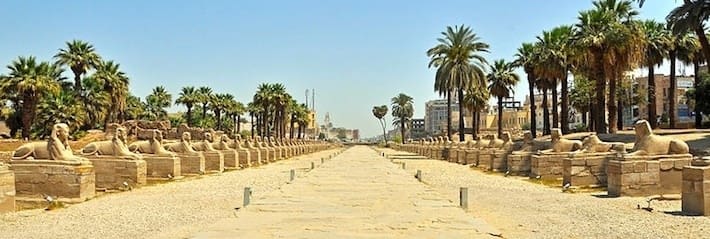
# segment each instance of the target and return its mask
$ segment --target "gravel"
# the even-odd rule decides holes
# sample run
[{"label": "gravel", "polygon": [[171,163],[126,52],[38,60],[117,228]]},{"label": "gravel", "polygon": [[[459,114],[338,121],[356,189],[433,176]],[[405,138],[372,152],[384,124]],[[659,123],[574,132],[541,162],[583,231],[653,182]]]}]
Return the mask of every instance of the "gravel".
[{"label": "gravel", "polygon": [[264,166],[222,173],[221,175],[210,175],[188,178],[179,181],[152,185],[130,191],[107,194],[83,203],[72,205],[62,209],[50,211],[39,209],[6,214],[0,214],[0,238],[176,238],[185,237],[205,227],[216,220],[234,216],[235,208],[243,205],[243,188],[249,186],[255,196],[277,189],[289,180],[289,172],[292,168],[305,173],[311,162],[321,163],[319,159],[337,151],[330,150],[281,161]]},{"label": "gravel", "polygon": [[560,187],[546,186],[523,177],[505,177],[501,174],[486,173],[468,166],[434,160],[406,160],[407,170],[413,176],[417,169],[422,170],[423,182],[438,191],[453,202],[458,202],[459,187],[469,187],[469,212],[501,231],[506,238],[710,238],[710,217],[682,216],[681,211],[681,200],[651,201],[652,213],[636,207],[648,207],[645,197],[626,197],[612,198],[606,197],[606,191],[563,193]]}]

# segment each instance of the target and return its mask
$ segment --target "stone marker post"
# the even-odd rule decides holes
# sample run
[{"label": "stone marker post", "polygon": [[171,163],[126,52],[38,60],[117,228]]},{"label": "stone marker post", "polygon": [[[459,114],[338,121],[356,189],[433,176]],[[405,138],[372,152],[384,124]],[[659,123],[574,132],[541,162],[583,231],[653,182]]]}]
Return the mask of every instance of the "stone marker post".
[{"label": "stone marker post", "polygon": [[245,187],[244,190],[244,194],[243,207],[245,207],[250,204],[250,199],[252,192],[250,187]]},{"label": "stone marker post", "polygon": [[422,181],[421,174],[421,170],[417,170],[415,178],[416,177],[420,183]]},{"label": "stone marker post", "polygon": [[309,169],[313,170],[315,167],[315,163],[313,162],[311,162],[311,168]]},{"label": "stone marker post", "polygon": [[464,187],[461,187],[460,190],[460,207],[465,210],[468,208],[468,188]]},{"label": "stone marker post", "polygon": [[295,178],[295,171],[296,170],[292,169],[290,171],[290,181],[293,181]]}]

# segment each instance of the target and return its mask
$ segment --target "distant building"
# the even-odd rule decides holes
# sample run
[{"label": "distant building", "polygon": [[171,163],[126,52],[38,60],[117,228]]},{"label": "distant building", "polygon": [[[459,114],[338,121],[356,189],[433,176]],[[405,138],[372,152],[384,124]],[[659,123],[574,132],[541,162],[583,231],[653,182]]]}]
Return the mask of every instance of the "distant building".
[{"label": "distant building", "polygon": [[[676,105],[677,117],[678,122],[693,122],[692,109],[689,108],[687,104],[688,100],[685,96],[685,92],[689,89],[693,87],[694,81],[693,76],[676,76],[676,97],[675,102],[670,102],[669,96],[670,84],[670,76],[666,75],[658,74],[654,76],[656,85],[655,89],[656,103],[656,113],[659,121],[663,118],[667,118],[671,103]],[[630,125],[637,120],[642,119],[648,119],[648,103],[644,104],[638,104],[630,106],[630,110],[631,116],[625,124]],[[634,96],[646,98],[647,96],[642,95],[640,96],[637,94],[648,94],[648,76],[636,77],[633,82],[632,93]]]},{"label": "distant building", "polygon": [[425,127],[425,120],[426,119],[423,118],[419,119],[412,119],[411,125],[410,136],[411,139],[419,139],[424,138],[428,135],[427,134]]},{"label": "distant building", "polygon": [[[424,122],[425,132],[431,135],[437,135],[446,133],[447,125],[447,100],[443,99],[437,100],[432,100],[425,103],[425,115]],[[458,102],[452,99],[451,110],[452,126],[452,130],[458,130],[458,124],[459,110]]]}]

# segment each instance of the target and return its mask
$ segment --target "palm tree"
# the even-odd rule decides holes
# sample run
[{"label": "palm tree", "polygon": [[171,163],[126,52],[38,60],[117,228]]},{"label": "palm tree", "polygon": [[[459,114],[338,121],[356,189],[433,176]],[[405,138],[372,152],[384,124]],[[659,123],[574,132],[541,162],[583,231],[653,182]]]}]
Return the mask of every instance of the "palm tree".
[{"label": "palm tree", "polygon": [[[307,125],[310,123],[309,111],[307,105],[305,104],[299,104],[296,116],[296,121],[298,125],[298,137],[299,139],[303,138],[303,134]],[[385,113],[386,115],[386,110]]]},{"label": "palm tree", "polygon": [[273,104],[275,93],[271,84],[266,83],[262,83],[257,87],[257,91],[253,97],[253,101],[257,106],[261,108],[260,113],[257,117],[258,125],[260,126],[258,129],[259,135],[270,136],[271,122],[271,117],[273,114]]},{"label": "palm tree", "polygon": [[109,112],[108,112],[113,100],[109,94],[109,93],[104,90],[104,86],[100,80],[98,79],[96,75],[91,75],[82,79],[84,91],[80,97],[80,101],[87,113],[87,117],[85,117],[85,121],[81,128],[87,130],[99,127],[99,122],[106,122]]},{"label": "palm tree", "polygon": [[447,96],[447,134],[450,139],[452,133],[451,122],[451,96],[452,92],[457,92],[459,108],[459,140],[464,142],[464,133],[463,104],[464,91],[471,88],[480,88],[485,87],[485,74],[483,70],[487,63],[484,57],[478,54],[482,52],[488,52],[489,45],[480,41],[480,39],[469,27],[463,26],[454,26],[453,28],[449,26],[446,31],[441,33],[443,37],[437,39],[439,44],[428,50],[427,54],[430,58],[429,67],[437,67],[434,87],[436,91]]},{"label": "palm tree", "polygon": [[92,76],[102,84],[102,89],[108,96],[111,100],[109,102],[109,108],[104,119],[104,128],[111,122],[122,121],[122,112],[124,112],[126,108],[126,98],[128,94],[128,89],[129,79],[124,72],[119,69],[120,65],[111,61],[106,61],[104,62],[100,62],[96,67],[96,73]]},{"label": "palm tree", "polygon": [[3,77],[0,86],[0,90],[5,93],[12,92],[18,96],[22,102],[22,138],[29,139],[32,126],[34,122],[37,110],[37,106],[43,95],[50,94],[58,94],[60,90],[60,86],[59,81],[64,80],[61,76],[62,70],[59,65],[46,62],[37,62],[34,56],[20,57],[7,66],[10,71],[8,75]]},{"label": "palm tree", "polygon": [[51,131],[51,127],[46,127],[49,125],[53,125],[57,123],[66,123],[71,128],[76,129],[82,126],[86,119],[85,118],[90,111],[83,107],[76,99],[72,93],[64,91],[60,91],[57,95],[52,95],[49,97],[44,97],[38,105],[37,109],[38,115],[32,131],[34,135],[39,136],[39,138],[45,137],[49,135]]},{"label": "palm tree", "polygon": [[148,110],[153,116],[156,120],[168,120],[167,113],[164,108],[170,107],[172,102],[172,96],[167,92],[163,86],[158,86],[153,89],[151,94],[146,97],[147,104],[148,106]]},{"label": "palm tree", "polygon": [[145,114],[146,116],[147,109],[147,105],[141,101],[141,99],[129,93],[126,99],[126,106],[125,119],[128,120],[134,120],[141,119]]},{"label": "palm tree", "polygon": [[221,130],[223,126],[222,123],[222,115],[229,106],[230,102],[234,100],[234,96],[230,94],[215,94],[211,101],[210,106],[214,113],[215,117],[217,121],[216,128],[217,130]]},{"label": "palm tree", "polygon": [[[553,124],[555,128],[560,127],[564,134],[569,132],[569,125],[568,121],[569,115],[569,106],[568,73],[573,67],[571,58],[572,52],[571,38],[573,34],[573,29],[571,26],[563,25],[554,28],[550,31],[543,31],[542,36],[538,36],[538,41],[537,46],[539,50],[538,53],[537,65],[534,67],[535,75],[549,79],[549,85],[552,92],[552,96]],[[561,97],[558,98],[557,88],[558,81],[561,85]],[[561,100],[561,112],[558,112],[558,99]]]},{"label": "palm tree", "polygon": [[510,62],[506,62],[501,59],[495,61],[492,66],[491,71],[487,76],[489,84],[488,89],[491,95],[497,97],[498,107],[498,137],[502,137],[502,128],[503,106],[503,98],[508,97],[515,92],[513,88],[520,80],[520,78],[514,71],[515,65]]},{"label": "palm tree", "polygon": [[549,107],[548,98],[548,90],[551,86],[550,87],[551,82],[547,79],[543,78],[536,79],[535,85],[542,94],[542,99],[541,106],[543,109],[543,130],[542,135],[551,135],[551,128]]},{"label": "palm tree", "polygon": [[202,105],[202,119],[203,121],[206,117],[207,112],[208,108],[208,104],[210,103],[213,96],[212,94],[212,90],[210,87],[202,86],[197,89],[197,96],[198,100]]},{"label": "palm tree", "polygon": [[643,24],[646,42],[646,49],[645,64],[648,69],[648,87],[647,91],[648,95],[648,119],[650,122],[652,128],[657,128],[656,97],[656,92],[655,94],[656,87],[654,73],[655,67],[661,65],[668,54],[667,49],[671,47],[671,41],[669,32],[664,28],[663,24],[657,22],[652,20],[646,20]]},{"label": "palm tree", "polygon": [[234,127],[233,129],[235,134],[239,134],[240,130],[240,125],[241,115],[244,113],[245,109],[244,105],[240,102],[237,101],[233,99],[232,99],[228,102],[226,110],[225,108],[225,110],[228,117],[233,120]]},{"label": "palm tree", "polygon": [[[517,49],[515,64],[523,68],[527,76],[529,94],[530,108],[530,131],[533,138],[537,137],[536,136],[536,127],[537,129],[536,120],[536,107],[534,93],[536,77],[534,71],[534,67],[539,63],[536,60],[536,48],[534,44],[530,43],[523,43],[521,47]],[[474,133],[474,139],[476,138]]]},{"label": "palm tree", "polygon": [[200,96],[198,92],[195,87],[191,86],[181,87],[181,92],[179,93],[179,97],[175,100],[175,104],[180,104],[184,105],[187,109],[186,114],[186,119],[188,126],[192,126],[193,122],[193,113],[192,111],[193,107],[196,103],[200,103]]},{"label": "palm tree", "polygon": [[381,105],[383,106],[374,106],[372,110],[373,115],[378,119],[380,123],[383,130],[383,139],[386,145],[388,140],[387,139],[385,118],[384,117],[386,116],[388,109],[386,105]]},{"label": "palm tree", "polygon": [[59,53],[54,56],[59,64],[67,66],[71,69],[74,74],[74,80],[75,84],[74,89],[78,96],[83,89],[81,83],[81,75],[86,73],[97,66],[101,63],[101,58],[95,51],[93,45],[80,40],[74,40],[70,42],[66,42],[66,49],[59,49]]},{"label": "palm tree", "polygon": [[590,109],[590,105],[593,100],[594,86],[593,82],[588,80],[584,75],[579,74],[574,76],[574,87],[570,91],[570,97],[569,95],[571,105],[578,112],[582,114],[582,123],[586,125],[587,123],[587,114]]},{"label": "palm tree", "polygon": [[675,67],[677,59],[680,59],[685,65],[692,64],[691,54],[698,48],[696,39],[688,33],[678,35],[671,34],[671,47],[668,55],[670,62],[670,77],[669,100],[669,118],[670,128],[676,128],[677,119],[676,100],[676,92],[677,86],[676,71]]},{"label": "palm tree", "polygon": [[[688,36],[691,34],[687,34],[681,37],[684,38],[690,38],[681,40],[676,50],[677,57],[683,64],[688,65],[692,64],[694,69],[694,84],[693,88],[697,89],[699,84],[701,83],[701,79],[699,71],[700,64],[703,60],[700,43],[697,38],[693,36]],[[698,107],[695,107],[695,127],[700,129],[702,121],[702,116],[701,112]],[[701,100],[700,98],[693,99],[697,102]],[[695,94],[696,97],[701,95],[699,94]]]},{"label": "palm tree", "polygon": [[258,124],[258,120],[255,121],[255,117],[257,117],[260,113],[260,109],[255,102],[250,102],[247,104],[246,111],[249,112],[249,113],[251,121],[251,137],[253,138],[255,135],[255,128],[258,129],[257,124]]},{"label": "palm tree", "polygon": [[472,139],[478,139],[479,128],[480,120],[480,112],[486,108],[489,97],[489,92],[487,88],[481,89],[469,89],[466,94],[464,98],[464,104],[470,112],[472,112]]},{"label": "palm tree", "polygon": [[411,122],[411,118],[413,115],[413,98],[403,93],[399,94],[391,99],[392,109],[392,116],[396,118],[393,121],[393,125],[399,126],[401,134],[402,143],[406,142],[405,132],[406,130],[406,126]]},{"label": "palm tree", "polygon": [[672,10],[666,18],[669,23],[672,27],[674,33],[678,34],[690,31],[694,31],[701,47],[702,53],[704,55],[704,59],[710,59],[710,44],[708,41],[708,37],[705,33],[704,24],[710,16],[710,1],[704,0],[684,0],[684,4]]}]

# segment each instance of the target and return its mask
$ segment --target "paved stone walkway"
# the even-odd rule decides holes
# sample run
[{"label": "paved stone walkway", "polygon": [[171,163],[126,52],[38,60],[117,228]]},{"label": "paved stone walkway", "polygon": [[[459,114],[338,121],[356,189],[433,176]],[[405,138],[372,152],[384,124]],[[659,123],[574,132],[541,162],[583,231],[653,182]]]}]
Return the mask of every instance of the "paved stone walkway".
[{"label": "paved stone walkway", "polygon": [[194,238],[388,238],[487,238],[499,234],[497,230],[463,210],[442,195],[419,182],[396,164],[379,156],[372,149],[362,146],[355,146],[291,183],[264,195],[253,195],[252,204],[236,213],[236,217],[219,221],[203,231],[193,235]]}]

